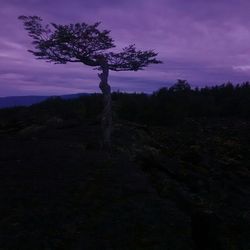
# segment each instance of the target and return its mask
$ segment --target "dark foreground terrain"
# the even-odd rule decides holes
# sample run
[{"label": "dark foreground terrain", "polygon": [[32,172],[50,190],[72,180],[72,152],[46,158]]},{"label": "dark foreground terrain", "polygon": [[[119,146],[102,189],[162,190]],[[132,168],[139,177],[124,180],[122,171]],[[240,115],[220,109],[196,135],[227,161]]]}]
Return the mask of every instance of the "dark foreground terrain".
[{"label": "dark foreground terrain", "polygon": [[0,128],[0,249],[48,249],[118,249],[152,249],[187,250],[191,249],[210,250],[250,250],[250,150],[249,146],[250,136],[249,128],[250,122],[243,119],[208,119],[204,118],[186,119],[174,125],[164,126],[148,126],[133,122],[116,120],[113,133],[113,148],[111,153],[100,151],[100,125],[98,120],[90,118],[79,119],[81,113],[66,117],[36,113],[28,108],[2,111]]},{"label": "dark foreground terrain", "polygon": [[180,236],[185,242],[186,248],[190,249],[190,238],[189,219],[176,209],[173,203],[160,198],[156,190],[152,187],[149,177],[130,159],[130,155],[127,150],[129,145],[120,146],[118,150],[111,155],[101,152],[96,144],[98,140],[99,127],[91,124],[72,125],[64,127],[62,121],[52,127],[39,125],[32,125],[7,134],[2,131],[0,143],[1,151],[0,155],[1,165],[1,228],[0,249],[174,249],[181,249],[183,244],[179,242]]}]

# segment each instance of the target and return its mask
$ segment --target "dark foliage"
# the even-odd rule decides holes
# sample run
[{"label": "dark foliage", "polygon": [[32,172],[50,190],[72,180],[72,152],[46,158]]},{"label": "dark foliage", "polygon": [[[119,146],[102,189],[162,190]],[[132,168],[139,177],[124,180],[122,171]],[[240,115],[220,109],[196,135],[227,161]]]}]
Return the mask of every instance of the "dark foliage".
[{"label": "dark foliage", "polygon": [[117,71],[135,71],[140,70],[150,64],[157,64],[162,62],[156,59],[157,54],[152,50],[143,51],[135,49],[135,44],[124,48],[121,52],[116,53],[109,50],[115,47],[114,41],[110,36],[110,31],[99,29],[100,21],[93,24],[79,23],[64,25],[52,23],[43,26],[41,17],[35,16],[19,16],[19,18],[24,24],[25,29],[28,31],[28,35],[33,39],[32,45],[33,44],[36,50],[29,50],[37,59],[41,59],[58,64],[65,64],[69,62],[76,62],[99,68],[103,63],[103,58],[108,64],[110,70]]},{"label": "dark foliage", "polygon": [[[250,84],[247,82],[235,86],[229,83],[217,86],[200,88],[201,89],[191,89],[186,81],[182,86],[179,81],[178,83],[169,88],[162,88],[150,95],[142,93],[136,93],[132,94],[117,92],[112,92],[113,110],[113,115],[115,119],[125,120],[152,125],[169,125],[178,123],[184,121],[188,118],[239,118],[250,119]],[[102,109],[102,98],[100,94],[93,94],[88,96],[83,96],[77,99],[65,100],[59,98],[51,98],[39,104],[32,105],[30,109],[24,108],[4,109],[0,110],[0,115],[2,116],[1,123],[5,120],[14,122],[19,119],[24,120],[31,120],[33,119],[42,121],[55,116],[65,120],[70,119],[74,119],[80,121],[91,118],[96,118],[100,117]]]},{"label": "dark foliage", "polygon": [[224,84],[217,86],[192,89],[186,81],[182,82],[179,81],[178,83],[169,88],[162,88],[150,95],[142,94],[135,94],[113,93],[113,99],[116,104],[118,116],[122,119],[127,119],[131,121],[141,122],[153,125],[165,125],[174,123],[185,120],[187,118],[199,118],[203,117],[212,118],[224,118],[229,117],[250,119],[250,84],[247,82],[235,86],[230,83]]}]

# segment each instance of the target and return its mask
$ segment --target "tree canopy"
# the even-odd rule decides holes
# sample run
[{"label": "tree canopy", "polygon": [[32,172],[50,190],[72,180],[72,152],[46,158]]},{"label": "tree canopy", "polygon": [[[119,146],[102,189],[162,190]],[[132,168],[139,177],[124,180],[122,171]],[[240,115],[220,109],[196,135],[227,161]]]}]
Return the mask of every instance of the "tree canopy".
[{"label": "tree canopy", "polygon": [[134,44],[122,49],[122,51],[117,53],[110,50],[115,47],[114,41],[110,36],[110,30],[103,30],[99,29],[100,21],[90,25],[85,23],[78,23],[66,25],[60,25],[53,23],[45,25],[42,24],[42,18],[35,16],[19,16],[19,19],[23,21],[25,28],[28,32],[29,36],[33,39],[35,50],[29,50],[37,59],[41,59],[58,64],[65,64],[69,62],[77,62],[97,68],[102,65],[103,61],[108,64],[109,69],[115,71],[134,71],[141,70],[148,65],[161,63],[162,62],[156,59],[157,54],[152,50],[148,50],[144,51],[136,49]]}]

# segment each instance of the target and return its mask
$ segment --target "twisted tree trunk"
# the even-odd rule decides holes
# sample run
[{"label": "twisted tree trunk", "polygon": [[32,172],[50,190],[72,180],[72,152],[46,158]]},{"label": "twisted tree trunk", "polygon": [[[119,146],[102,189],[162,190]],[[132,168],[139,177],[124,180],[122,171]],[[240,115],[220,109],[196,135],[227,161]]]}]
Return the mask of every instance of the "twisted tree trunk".
[{"label": "twisted tree trunk", "polygon": [[99,87],[101,90],[103,94],[103,104],[104,106],[102,116],[102,140],[102,145],[103,149],[109,150],[111,146],[111,140],[112,124],[112,120],[111,107],[112,109],[111,102],[111,88],[108,82],[109,69],[108,65],[106,61],[103,61],[102,66],[101,64],[102,73],[98,74],[99,77],[101,81],[100,82]]}]

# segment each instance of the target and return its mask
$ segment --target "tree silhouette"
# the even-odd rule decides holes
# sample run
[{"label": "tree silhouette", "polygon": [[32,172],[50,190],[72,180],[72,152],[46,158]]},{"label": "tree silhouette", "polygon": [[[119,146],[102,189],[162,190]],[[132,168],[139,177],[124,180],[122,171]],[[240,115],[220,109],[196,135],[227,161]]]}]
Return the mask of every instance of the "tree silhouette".
[{"label": "tree silhouette", "polygon": [[109,70],[116,71],[136,71],[141,70],[150,64],[157,64],[162,62],[156,59],[157,54],[152,50],[143,51],[135,49],[135,44],[124,48],[121,52],[116,53],[109,50],[115,47],[114,41],[110,36],[110,31],[99,29],[100,22],[97,22],[92,25],[84,23],[78,23],[66,25],[60,25],[53,23],[46,25],[42,25],[42,18],[35,16],[20,16],[19,19],[23,21],[25,29],[28,31],[28,35],[33,39],[32,45],[33,44],[36,50],[29,50],[37,59],[41,59],[58,64],[65,64],[69,62],[82,63],[102,72],[98,74],[100,81],[99,86],[103,94],[104,103],[104,107],[102,119],[103,137],[103,143],[105,147],[109,147],[111,142],[110,140],[112,123],[111,106],[111,89],[108,83]]},{"label": "tree silhouette", "polygon": [[176,92],[183,91],[187,91],[191,90],[191,87],[187,81],[188,80],[177,79],[177,83],[175,83],[172,87],[171,85],[170,90]]}]

